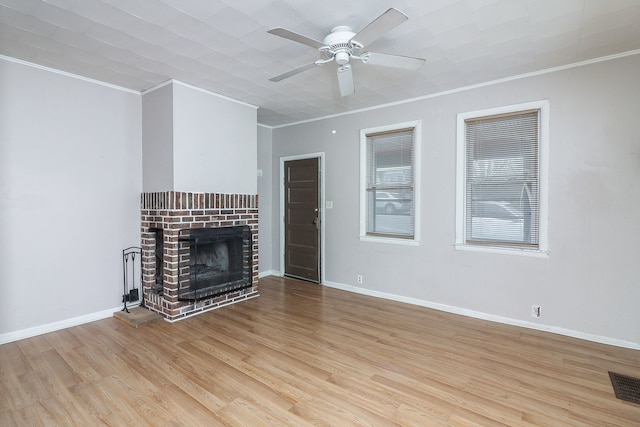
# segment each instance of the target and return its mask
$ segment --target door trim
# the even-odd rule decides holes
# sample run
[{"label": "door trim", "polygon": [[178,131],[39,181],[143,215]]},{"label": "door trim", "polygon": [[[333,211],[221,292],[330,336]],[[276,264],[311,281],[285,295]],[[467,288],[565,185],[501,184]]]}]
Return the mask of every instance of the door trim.
[{"label": "door trim", "polygon": [[319,192],[320,198],[319,202],[320,224],[320,239],[319,243],[320,247],[320,268],[319,283],[323,285],[325,277],[325,192],[325,152],[320,152],[316,153],[312,153],[292,156],[280,157],[279,184],[279,192],[280,200],[279,219],[280,229],[279,236],[280,240],[279,251],[279,256],[280,276],[284,276],[285,272],[285,260],[284,256],[285,244],[285,187],[285,162],[295,160],[299,160],[315,158],[319,159]]}]

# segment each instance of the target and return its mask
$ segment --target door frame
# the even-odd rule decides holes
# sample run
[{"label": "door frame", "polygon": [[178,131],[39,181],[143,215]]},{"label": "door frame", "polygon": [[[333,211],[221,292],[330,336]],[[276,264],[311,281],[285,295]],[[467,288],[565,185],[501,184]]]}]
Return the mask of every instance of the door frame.
[{"label": "door frame", "polygon": [[325,276],[325,190],[325,152],[319,152],[317,153],[311,153],[292,156],[280,157],[279,184],[280,206],[280,217],[279,221],[280,225],[280,247],[279,254],[280,276],[284,277],[285,271],[285,162],[295,160],[299,160],[317,158],[319,161],[319,177],[318,181],[319,189],[319,202],[320,234],[319,238],[320,252],[320,266],[319,283],[323,285]]}]

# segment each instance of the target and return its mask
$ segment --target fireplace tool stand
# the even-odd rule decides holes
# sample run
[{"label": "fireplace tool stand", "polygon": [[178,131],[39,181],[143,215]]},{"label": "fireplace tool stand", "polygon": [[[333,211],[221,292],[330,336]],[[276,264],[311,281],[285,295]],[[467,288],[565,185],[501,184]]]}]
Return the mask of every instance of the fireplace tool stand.
[{"label": "fireplace tool stand", "polygon": [[141,297],[138,285],[142,286],[142,274],[141,263],[139,269],[139,277],[136,279],[136,256],[140,264],[142,252],[141,247],[130,247],[123,250],[123,287],[124,291],[122,299],[124,305],[122,311],[129,313],[127,302],[133,302],[140,301],[139,307],[144,307],[144,296]]}]

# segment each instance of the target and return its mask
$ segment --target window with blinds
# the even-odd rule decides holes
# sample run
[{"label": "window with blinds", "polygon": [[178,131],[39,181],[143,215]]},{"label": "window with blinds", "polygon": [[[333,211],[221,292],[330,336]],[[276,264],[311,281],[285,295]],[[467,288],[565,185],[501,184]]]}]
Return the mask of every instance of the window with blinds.
[{"label": "window with blinds", "polygon": [[481,245],[538,249],[540,240],[540,178],[539,155],[540,127],[540,109],[533,109],[489,116],[465,118],[464,123],[464,243],[470,245]]},{"label": "window with blinds", "polygon": [[366,231],[366,236],[386,237],[406,239],[414,239],[415,235],[415,127],[405,127],[403,128],[372,132],[364,132],[364,160],[365,176],[364,196]]}]

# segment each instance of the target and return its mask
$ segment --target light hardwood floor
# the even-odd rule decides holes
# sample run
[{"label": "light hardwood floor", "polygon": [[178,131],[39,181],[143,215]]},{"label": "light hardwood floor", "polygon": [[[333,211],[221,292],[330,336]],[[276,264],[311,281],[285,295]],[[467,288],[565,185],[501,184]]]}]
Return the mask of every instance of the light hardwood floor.
[{"label": "light hardwood floor", "polygon": [[161,321],[135,329],[116,319],[107,319],[0,346],[0,426],[26,425],[203,426],[321,425],[340,426],[360,425],[453,426],[640,426],[640,405],[615,399],[607,372],[611,370],[633,376],[640,376],[640,351],[614,347],[531,330],[467,318],[410,305],[363,296],[294,280],[269,277],[260,280],[260,297],[171,324]]}]

